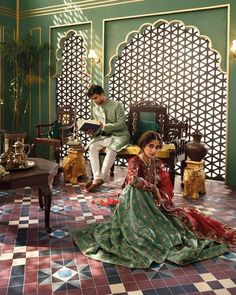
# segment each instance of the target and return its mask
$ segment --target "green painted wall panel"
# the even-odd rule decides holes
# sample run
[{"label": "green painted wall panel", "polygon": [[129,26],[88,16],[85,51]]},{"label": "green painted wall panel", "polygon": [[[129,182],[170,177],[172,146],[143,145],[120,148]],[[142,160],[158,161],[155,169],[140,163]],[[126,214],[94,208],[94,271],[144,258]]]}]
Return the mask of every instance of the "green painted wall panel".
[{"label": "green painted wall panel", "polygon": [[0,7],[4,7],[14,10],[16,9],[16,0],[1,0],[0,5]]}]

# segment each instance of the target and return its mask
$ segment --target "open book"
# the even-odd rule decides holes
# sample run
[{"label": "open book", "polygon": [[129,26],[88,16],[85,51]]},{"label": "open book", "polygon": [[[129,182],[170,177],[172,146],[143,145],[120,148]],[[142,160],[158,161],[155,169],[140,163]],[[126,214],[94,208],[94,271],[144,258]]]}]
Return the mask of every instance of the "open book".
[{"label": "open book", "polygon": [[96,120],[87,120],[79,119],[77,122],[78,131],[79,130],[85,132],[87,132],[89,130],[93,130],[93,132],[96,132],[99,128],[100,130],[101,126],[100,123]]}]

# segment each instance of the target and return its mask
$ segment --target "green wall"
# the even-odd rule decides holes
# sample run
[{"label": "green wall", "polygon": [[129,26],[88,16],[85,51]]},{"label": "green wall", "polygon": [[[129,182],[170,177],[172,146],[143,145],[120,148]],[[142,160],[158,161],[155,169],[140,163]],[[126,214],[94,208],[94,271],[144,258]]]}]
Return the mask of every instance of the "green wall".
[{"label": "green wall", "polygon": [[[16,10],[15,1],[2,0],[0,4],[0,42],[2,42],[6,39],[6,35],[13,36],[15,32],[16,18]],[[6,103],[6,94],[8,91],[8,86],[5,82],[7,81],[8,77],[8,72],[4,71],[4,66],[3,59],[0,55],[0,98],[2,103],[4,100],[4,104],[0,104],[0,129],[3,129],[5,126],[4,121],[4,117],[6,117],[6,112],[7,114],[11,113],[11,109],[9,109],[9,107]]]},{"label": "green wall", "polygon": [[[228,73],[228,118],[227,161],[226,182],[231,185],[236,185],[236,159],[235,155],[236,145],[235,135],[236,123],[235,109],[236,105],[234,94],[236,90],[236,86],[234,82],[236,78],[236,60],[229,51],[232,40],[236,38],[236,1],[204,0],[170,0],[166,1],[158,0],[114,0],[113,2],[101,0],[95,1],[69,1],[47,0],[39,1],[20,1],[20,30],[21,34],[31,30],[38,36],[39,42],[48,41],[52,47],[50,58],[50,66],[54,63],[58,40],[70,30],[75,30],[80,32],[86,40],[87,49],[94,48],[102,59],[102,63],[94,64],[88,61],[87,66],[88,72],[92,77],[93,82],[102,83],[107,89],[107,80],[106,76],[110,70],[110,60],[116,53],[117,47],[124,42],[131,31],[138,31],[142,25],[154,23],[162,19],[168,21],[179,20],[187,26],[196,26],[201,34],[211,39],[213,49],[217,50],[222,57],[221,66],[222,70]],[[34,124],[40,122],[47,122],[53,119],[55,115],[55,81],[50,74],[47,80],[40,88],[34,90],[31,102],[31,112],[29,120],[29,133],[34,137]],[[5,25],[14,24],[11,17],[6,16],[7,20]],[[0,25],[4,25],[2,21]],[[58,65],[60,70],[60,62]]]}]

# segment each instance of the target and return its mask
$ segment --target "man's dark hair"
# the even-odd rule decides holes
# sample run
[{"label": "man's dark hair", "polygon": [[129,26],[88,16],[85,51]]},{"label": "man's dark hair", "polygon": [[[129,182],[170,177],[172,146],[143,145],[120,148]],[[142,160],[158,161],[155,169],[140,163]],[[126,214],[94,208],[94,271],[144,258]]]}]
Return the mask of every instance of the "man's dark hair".
[{"label": "man's dark hair", "polygon": [[99,95],[103,93],[104,93],[104,92],[103,88],[99,85],[92,84],[87,93],[87,95],[89,98],[93,95],[95,94],[99,94]]}]

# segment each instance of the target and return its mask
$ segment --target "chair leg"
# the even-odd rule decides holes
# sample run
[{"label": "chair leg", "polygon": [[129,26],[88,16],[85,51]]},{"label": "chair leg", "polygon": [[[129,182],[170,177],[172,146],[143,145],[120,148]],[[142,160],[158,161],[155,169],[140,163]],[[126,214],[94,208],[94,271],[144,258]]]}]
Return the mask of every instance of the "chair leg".
[{"label": "chair leg", "polygon": [[114,173],[115,165],[114,163],[110,169],[110,176],[114,176]]},{"label": "chair leg", "polygon": [[169,168],[168,171],[169,169],[168,173],[169,172],[171,182],[174,188],[175,178],[175,165],[171,163],[168,168]]},{"label": "chair leg", "polygon": [[36,150],[37,143],[34,142],[31,146],[31,150],[29,156],[34,157],[36,157],[37,153],[37,148]]},{"label": "chair leg", "polygon": [[60,164],[60,147],[54,146],[54,156],[57,164]]},{"label": "chair leg", "polygon": [[184,187],[183,177],[184,173],[184,170],[186,166],[186,163],[184,159],[183,161],[181,161],[180,171],[181,175],[181,187]]},{"label": "chair leg", "polygon": [[183,161],[181,161],[181,165],[180,170],[181,168],[180,172],[181,170],[181,181],[183,181],[183,179],[184,169],[186,165],[185,160]]}]

